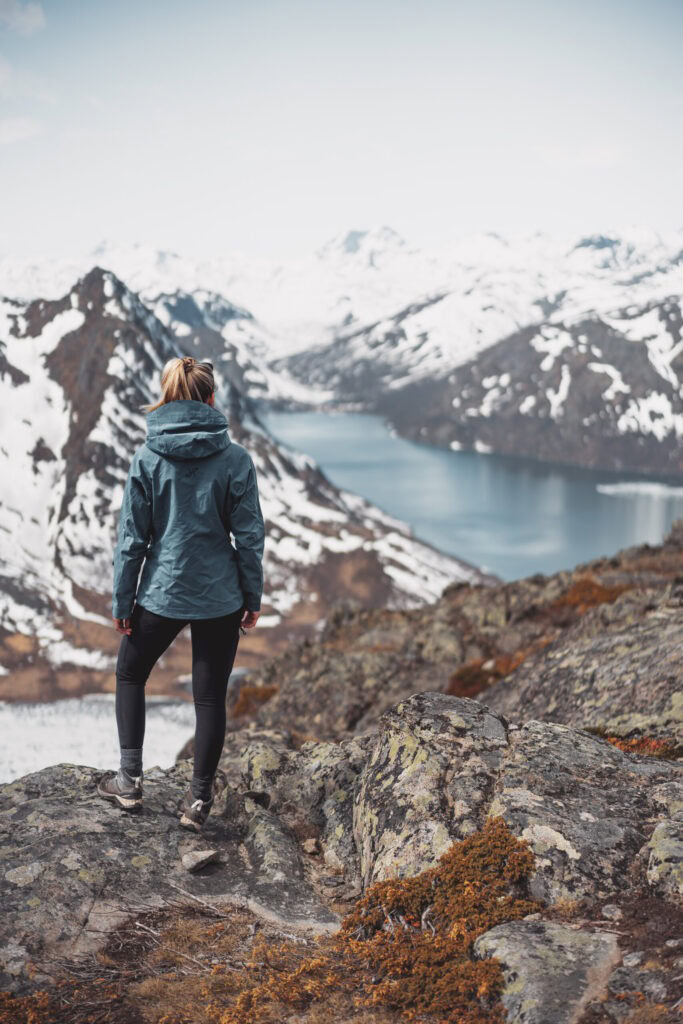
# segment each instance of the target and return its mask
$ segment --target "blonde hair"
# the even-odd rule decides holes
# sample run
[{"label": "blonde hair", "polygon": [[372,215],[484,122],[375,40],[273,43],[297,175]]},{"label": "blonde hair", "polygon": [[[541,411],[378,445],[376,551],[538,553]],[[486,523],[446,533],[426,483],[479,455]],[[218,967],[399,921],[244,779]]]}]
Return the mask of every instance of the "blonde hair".
[{"label": "blonde hair", "polygon": [[149,413],[172,401],[183,399],[207,402],[210,398],[215,389],[212,363],[206,362],[201,362],[190,356],[171,358],[163,368],[161,376],[161,398],[157,403],[144,405],[140,407],[145,413]]}]

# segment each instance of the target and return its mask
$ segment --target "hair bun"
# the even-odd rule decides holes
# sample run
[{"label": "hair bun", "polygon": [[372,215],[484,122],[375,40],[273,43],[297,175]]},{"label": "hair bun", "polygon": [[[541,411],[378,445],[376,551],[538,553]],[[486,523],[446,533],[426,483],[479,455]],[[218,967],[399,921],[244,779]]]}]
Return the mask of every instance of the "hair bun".
[{"label": "hair bun", "polygon": [[191,369],[194,365],[195,361],[194,357],[188,356],[182,357],[183,366],[185,370]]}]

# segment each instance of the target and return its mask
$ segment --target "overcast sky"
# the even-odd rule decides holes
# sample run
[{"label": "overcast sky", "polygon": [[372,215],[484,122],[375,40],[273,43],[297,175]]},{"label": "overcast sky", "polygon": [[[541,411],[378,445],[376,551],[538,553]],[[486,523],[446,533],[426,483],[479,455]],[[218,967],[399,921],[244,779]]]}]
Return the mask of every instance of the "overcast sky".
[{"label": "overcast sky", "polygon": [[0,0],[0,254],[73,254],[102,240],[143,241],[198,257],[230,250],[278,258],[301,255],[344,230],[388,223],[416,245],[439,246],[473,231],[587,233],[635,223],[660,228],[683,226],[683,0],[196,0]]}]

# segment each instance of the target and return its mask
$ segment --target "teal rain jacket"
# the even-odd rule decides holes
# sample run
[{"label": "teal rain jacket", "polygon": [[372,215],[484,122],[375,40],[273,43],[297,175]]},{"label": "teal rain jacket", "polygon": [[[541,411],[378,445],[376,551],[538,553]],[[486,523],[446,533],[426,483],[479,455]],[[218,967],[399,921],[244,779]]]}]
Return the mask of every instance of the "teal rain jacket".
[{"label": "teal rain jacket", "polygon": [[[227,419],[214,407],[197,400],[174,400],[147,414],[147,440],[133,455],[125,487],[113,557],[113,618],[130,618],[135,601],[146,609],[166,617],[192,619],[219,617],[238,610],[243,605],[249,610],[260,611],[263,586],[262,561],[265,533],[254,463],[246,449],[229,438]],[[144,562],[138,588],[138,575]]]}]

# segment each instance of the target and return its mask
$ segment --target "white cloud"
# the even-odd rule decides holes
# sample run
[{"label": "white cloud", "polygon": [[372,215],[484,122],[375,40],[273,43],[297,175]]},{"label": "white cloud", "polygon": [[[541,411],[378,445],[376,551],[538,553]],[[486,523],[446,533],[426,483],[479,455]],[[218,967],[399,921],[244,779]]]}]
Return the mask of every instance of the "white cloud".
[{"label": "white cloud", "polygon": [[45,15],[41,3],[23,0],[0,0],[0,24],[25,35],[28,35],[45,27]]},{"label": "white cloud", "polygon": [[39,124],[35,120],[28,118],[5,118],[0,121],[0,145],[6,144],[10,144],[28,139],[38,134],[40,128]]}]

